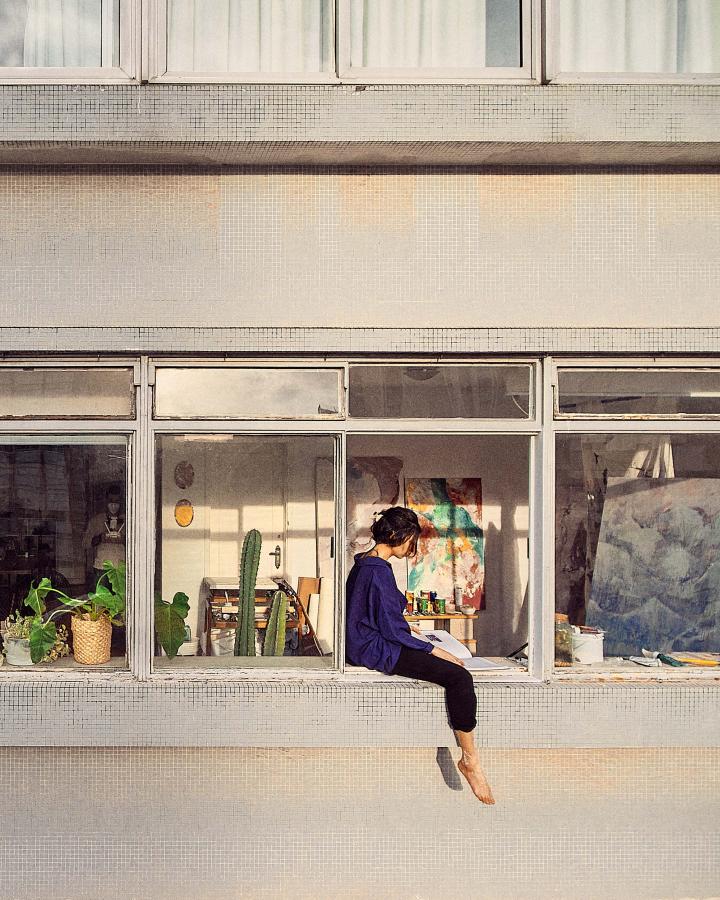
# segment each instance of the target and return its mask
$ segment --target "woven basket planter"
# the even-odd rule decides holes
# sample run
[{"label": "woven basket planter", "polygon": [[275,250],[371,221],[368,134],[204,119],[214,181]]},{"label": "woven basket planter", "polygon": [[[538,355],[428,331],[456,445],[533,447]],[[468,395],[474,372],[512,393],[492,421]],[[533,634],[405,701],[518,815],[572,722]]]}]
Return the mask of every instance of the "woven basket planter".
[{"label": "woven basket planter", "polygon": [[71,628],[73,635],[73,653],[75,661],[81,664],[95,665],[110,661],[111,649],[112,625],[107,616],[101,616],[98,620],[94,621],[74,615],[71,619]]}]

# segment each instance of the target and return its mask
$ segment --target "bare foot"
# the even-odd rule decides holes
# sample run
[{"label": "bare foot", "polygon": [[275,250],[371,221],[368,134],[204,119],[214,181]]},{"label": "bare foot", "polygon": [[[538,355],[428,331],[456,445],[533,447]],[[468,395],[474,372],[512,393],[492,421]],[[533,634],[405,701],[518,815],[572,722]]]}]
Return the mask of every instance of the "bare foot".
[{"label": "bare foot", "polygon": [[476,797],[482,802],[488,805],[495,805],[495,800],[488,782],[478,760],[476,759],[467,759],[464,755],[457,764],[459,770],[468,783]]}]

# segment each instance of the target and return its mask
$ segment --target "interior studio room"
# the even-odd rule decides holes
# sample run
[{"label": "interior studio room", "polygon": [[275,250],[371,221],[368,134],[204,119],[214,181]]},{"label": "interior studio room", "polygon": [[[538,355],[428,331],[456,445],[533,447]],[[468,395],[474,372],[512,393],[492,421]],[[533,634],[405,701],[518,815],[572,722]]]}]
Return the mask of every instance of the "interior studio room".
[{"label": "interior studio room", "polygon": [[[187,596],[189,609],[185,617],[186,634],[177,656],[170,661],[158,644],[156,665],[248,666],[305,665],[313,667],[331,665],[335,640],[335,442],[334,436],[284,435],[183,434],[159,436],[157,447],[157,495],[156,594],[169,603],[178,592]],[[235,653],[236,630],[242,615],[239,600],[241,562],[245,537],[258,531],[261,544],[254,583],[254,655]],[[279,589],[289,596],[284,612],[285,641],[271,655],[265,640],[273,599]]]},{"label": "interior studio room", "polygon": [[[375,513],[395,504],[414,508],[423,527],[416,558],[391,561],[399,589],[408,594],[407,618],[424,630],[445,630],[465,645],[473,656],[489,658],[502,665],[521,666],[528,625],[529,493],[529,438],[523,435],[409,434],[353,434],[347,440],[348,567],[354,555],[372,547],[369,531]],[[425,612],[417,606],[430,593],[431,608]],[[504,659],[514,653],[514,660]]]}]

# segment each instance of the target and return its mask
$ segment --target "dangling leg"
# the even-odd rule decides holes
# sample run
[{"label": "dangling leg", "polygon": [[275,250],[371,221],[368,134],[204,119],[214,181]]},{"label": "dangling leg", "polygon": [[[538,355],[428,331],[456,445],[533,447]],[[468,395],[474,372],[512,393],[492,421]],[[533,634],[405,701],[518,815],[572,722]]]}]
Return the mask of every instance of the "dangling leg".
[{"label": "dangling leg", "polygon": [[465,732],[457,730],[453,732],[462,751],[462,756],[457,765],[459,770],[468,783],[476,797],[482,802],[489,805],[494,805],[495,801],[490,787],[481,765],[475,744],[473,732]]}]

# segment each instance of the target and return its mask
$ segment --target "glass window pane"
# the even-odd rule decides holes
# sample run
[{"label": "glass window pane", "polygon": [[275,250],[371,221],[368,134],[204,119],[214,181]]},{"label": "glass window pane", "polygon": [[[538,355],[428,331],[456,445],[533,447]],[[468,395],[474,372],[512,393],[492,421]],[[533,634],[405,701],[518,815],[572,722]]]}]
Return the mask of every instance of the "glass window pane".
[{"label": "glass window pane", "polygon": [[522,63],[521,16],[521,0],[446,0],[424,3],[399,3],[394,0],[351,0],[351,66],[355,68],[428,70],[437,69],[479,69],[491,67],[520,67]]},{"label": "glass window pane", "polygon": [[334,64],[334,38],[331,0],[294,0],[288,3],[279,3],[274,0],[168,0],[167,64],[169,72],[226,73],[320,73],[330,71]]},{"label": "glass window pane", "polygon": [[[127,468],[127,443],[122,437],[45,437],[9,437],[0,444],[0,621],[7,663],[20,662],[28,652],[22,636],[36,626],[31,608],[25,603],[31,584],[37,585],[41,578],[49,578],[54,589],[73,599],[88,600],[88,592],[94,591],[106,561],[115,566],[124,565],[130,523],[126,520],[125,492]],[[98,625],[73,620],[55,591],[45,597],[45,616],[55,623],[61,639],[48,644],[48,657],[37,663],[36,668],[86,668],[89,664],[107,667],[126,666],[125,626],[101,619]],[[124,614],[119,609],[114,620],[124,621]],[[100,635],[86,635],[87,630],[100,629]]]},{"label": "glass window pane", "polygon": [[[176,658],[170,658],[162,647],[163,625],[156,618],[157,665],[218,667],[239,666],[275,667],[284,665],[324,667],[332,665],[335,605],[335,439],[331,436],[247,436],[214,434],[159,437],[157,448],[157,539],[156,591],[170,604],[179,592],[188,598],[189,610],[183,610],[180,629],[188,629]],[[246,638],[252,642],[235,649],[236,630],[243,611],[238,599],[238,573],[244,540],[255,530],[262,540],[254,589],[253,625]],[[275,629],[272,614],[274,602],[284,611],[280,630]],[[278,584],[272,578],[282,578],[285,597],[276,598]]]},{"label": "glass window pane", "polygon": [[563,369],[558,371],[558,410],[559,415],[606,416],[626,416],[715,415],[720,414],[720,370],[666,370],[662,369],[630,370],[611,370]]},{"label": "glass window pane", "polygon": [[340,414],[341,371],[334,369],[277,369],[224,367],[220,368],[160,368],[156,369],[155,411],[156,417],[266,419],[311,419],[338,418]]},{"label": "glass window pane", "polygon": [[715,0],[618,0],[602,2],[595,0],[559,0],[558,24],[559,40],[559,69],[563,72],[630,73],[720,73],[720,4]]},{"label": "glass window pane", "polygon": [[120,369],[106,368],[90,369],[34,368],[0,368],[0,418],[134,418],[135,395],[132,369]]},{"label": "glass window pane", "polygon": [[[373,547],[370,530],[375,514],[398,504],[416,510],[423,528],[415,559],[390,559],[398,590],[412,592],[416,609],[405,617],[423,629],[444,629],[464,645],[472,656],[494,657],[496,663],[516,666],[503,659],[526,644],[528,615],[529,437],[516,435],[410,435],[368,434],[347,437],[347,572],[352,568],[355,556]],[[446,603],[418,610],[423,593],[433,591]],[[464,612],[452,606],[456,601],[469,607]]]},{"label": "glass window pane", "polygon": [[419,364],[400,366],[351,366],[349,382],[349,415],[358,418],[527,418],[531,413],[531,368],[526,365],[482,365],[448,366]]},{"label": "glass window pane", "polygon": [[0,67],[94,68],[119,66],[120,0],[4,0],[0,5]]},{"label": "glass window pane", "polygon": [[[637,665],[620,657],[642,656],[643,650],[679,653],[720,652],[717,558],[720,550],[720,435],[667,435],[617,434],[613,435],[560,435],[557,439],[556,493],[556,611],[562,620],[556,623],[556,665],[592,666],[638,669]],[[567,634],[573,624],[576,633]]]}]

